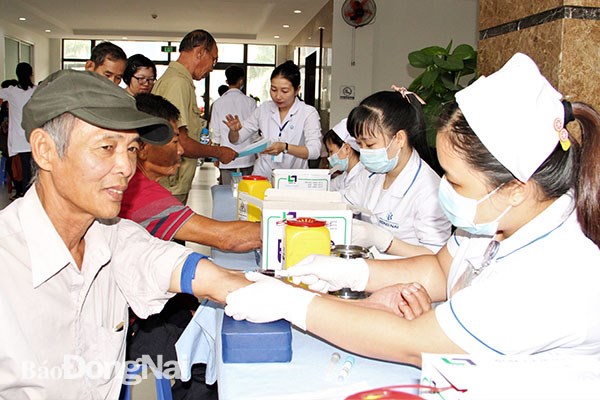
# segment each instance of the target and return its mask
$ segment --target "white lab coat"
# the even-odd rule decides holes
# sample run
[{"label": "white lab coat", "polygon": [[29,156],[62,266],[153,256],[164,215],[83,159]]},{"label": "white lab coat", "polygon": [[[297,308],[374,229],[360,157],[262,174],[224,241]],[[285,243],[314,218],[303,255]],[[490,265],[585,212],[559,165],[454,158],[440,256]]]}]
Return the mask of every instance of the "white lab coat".
[{"label": "white lab coat", "polygon": [[[316,109],[296,98],[286,117],[283,122],[280,121],[279,110],[274,102],[268,101],[260,105],[251,116],[241,122],[243,128],[239,131],[240,141],[245,140],[258,132],[264,137],[270,139],[272,143],[279,141],[307,147],[308,151],[308,159],[316,159],[320,157],[321,143],[321,132],[320,119]],[[273,169],[308,169],[308,161],[291,155],[282,153],[282,162],[273,162],[273,156],[260,153],[254,165],[254,174],[270,178]]]},{"label": "white lab coat", "polygon": [[365,169],[363,164],[359,162],[349,171],[345,171],[340,174],[332,179],[330,183],[330,191],[337,191],[343,193],[356,181],[358,176],[363,173],[370,173]]},{"label": "white lab coat", "polygon": [[[458,291],[446,302],[436,307],[436,317],[442,329],[450,339],[469,354],[531,354],[543,352],[554,355],[600,354],[600,292],[597,287],[600,280],[600,249],[584,235],[577,221],[572,193],[560,197],[541,213],[502,242],[491,264],[482,270],[469,286]],[[456,282],[468,266],[468,261],[479,269],[485,251],[491,239],[483,237],[471,237],[468,233],[458,230],[449,240],[447,247],[453,259],[448,278],[448,295]]]},{"label": "white lab coat", "polygon": [[451,224],[439,206],[438,193],[440,178],[420,157],[417,151],[413,150],[410,158],[407,164],[388,190],[383,190],[385,174],[374,174],[364,173],[359,175],[354,183],[344,194],[344,200],[351,205],[356,205],[370,211],[373,216],[362,215],[362,219],[388,229],[395,237],[410,244],[423,246],[437,253],[449,238],[451,230]]},{"label": "white lab coat", "polygon": [[9,154],[4,156],[9,156],[11,157],[19,153],[31,152],[31,148],[26,138],[25,133],[21,125],[23,108],[33,94],[37,86],[24,90],[16,86],[12,86],[7,88],[0,88],[0,99],[9,102],[9,121],[8,148]]},{"label": "white lab coat", "polygon": [[[224,121],[227,114],[238,115],[241,120],[249,117],[257,107],[255,100],[246,95],[238,89],[232,87],[213,103],[211,113],[210,127],[213,135],[214,141],[222,146],[230,147],[238,152],[245,147],[251,144],[253,138],[249,137],[243,141],[239,141],[235,144],[231,144],[228,137],[229,129]],[[223,163],[219,164],[221,169],[229,169],[244,168],[252,166],[255,160],[255,155],[248,155],[250,156],[239,157],[227,164]]]}]

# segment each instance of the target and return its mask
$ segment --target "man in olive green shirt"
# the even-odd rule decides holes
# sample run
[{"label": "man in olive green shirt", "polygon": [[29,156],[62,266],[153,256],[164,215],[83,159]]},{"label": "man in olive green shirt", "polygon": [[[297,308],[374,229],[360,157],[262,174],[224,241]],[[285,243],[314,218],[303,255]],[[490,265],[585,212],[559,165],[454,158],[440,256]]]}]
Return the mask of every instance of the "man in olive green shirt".
[{"label": "man in olive green shirt", "polygon": [[237,155],[236,151],[228,147],[204,145],[199,142],[201,129],[206,126],[206,120],[201,118],[196,99],[194,80],[202,80],[211,72],[216,64],[218,56],[218,49],[215,41],[211,34],[203,30],[194,30],[186,35],[182,40],[179,47],[180,56],[177,60],[169,64],[168,68],[154,86],[152,92],[165,98],[175,105],[180,110],[180,118],[178,124],[180,135],[179,139],[184,151],[184,158],[177,174],[163,179],[159,182],[185,205],[190,190],[198,158],[211,157],[217,158],[221,163],[230,163]]}]

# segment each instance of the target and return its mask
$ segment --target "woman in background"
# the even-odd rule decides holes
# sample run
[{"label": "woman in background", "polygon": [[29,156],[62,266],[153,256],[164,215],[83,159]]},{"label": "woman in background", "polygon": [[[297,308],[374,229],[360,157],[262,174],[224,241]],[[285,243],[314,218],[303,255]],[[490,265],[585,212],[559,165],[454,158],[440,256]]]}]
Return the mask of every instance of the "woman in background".
[{"label": "woman in background", "polygon": [[366,247],[375,246],[379,252],[393,255],[408,256],[437,253],[450,237],[451,225],[440,207],[437,196],[440,178],[430,166],[433,162],[426,141],[424,119],[419,98],[402,88],[397,90],[378,92],[366,98],[349,113],[347,128],[360,147],[360,161],[371,174],[360,174],[352,185],[343,195],[346,202],[362,211],[361,219],[367,223],[357,221],[353,224],[352,243]]},{"label": "woman in background", "polygon": [[319,159],[321,147],[321,130],[319,116],[315,108],[306,104],[298,98],[300,87],[300,70],[292,61],[287,61],[275,68],[271,75],[270,95],[272,100],[262,103],[249,118],[241,122],[237,115],[227,115],[225,122],[229,129],[229,141],[234,144],[257,134],[270,140],[270,144],[259,156],[255,162],[253,174],[270,178],[273,169],[308,169],[308,160]]},{"label": "woman in background", "polygon": [[123,80],[127,86],[125,89],[128,93],[134,96],[140,93],[150,93],[156,81],[157,75],[156,67],[153,61],[141,54],[135,54],[128,58],[127,61],[126,68],[123,75]]},{"label": "woman in background", "polygon": [[32,166],[31,148],[25,136],[25,132],[21,126],[23,107],[31,97],[36,87],[33,82],[33,70],[30,64],[24,62],[17,64],[16,73],[18,82],[16,86],[11,86],[0,89],[0,101],[7,101],[9,104],[9,111],[8,156],[13,157],[12,162],[13,167],[20,163],[21,169],[21,182],[15,182],[16,193],[15,197],[22,197],[31,184],[32,172]]},{"label": "woman in background", "polygon": [[343,192],[353,183],[357,176],[365,171],[365,170],[359,159],[359,147],[355,140],[348,132],[346,125],[348,120],[345,118],[326,133],[323,137],[323,142],[329,155],[328,160],[330,168],[334,169],[342,173],[332,179],[330,185],[330,191],[336,191]]}]

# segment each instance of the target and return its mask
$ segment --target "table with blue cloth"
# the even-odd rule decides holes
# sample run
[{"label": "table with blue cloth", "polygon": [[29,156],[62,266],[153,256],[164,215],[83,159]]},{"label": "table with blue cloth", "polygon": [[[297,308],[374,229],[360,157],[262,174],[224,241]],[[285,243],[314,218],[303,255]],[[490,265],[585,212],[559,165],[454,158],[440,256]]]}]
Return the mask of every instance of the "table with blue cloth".
[{"label": "table with blue cloth", "polygon": [[[292,327],[292,360],[288,363],[223,363],[221,347],[220,329],[223,317],[222,307],[216,307],[213,314],[216,319],[215,345],[216,349],[216,376],[218,383],[220,400],[238,400],[259,399],[263,400],[320,399],[342,399],[354,393],[374,388],[393,385],[417,383],[420,377],[420,370],[412,366],[396,363],[378,361],[353,354],[332,345],[303,331]],[[220,185],[212,187],[213,205],[213,218],[226,221],[235,219],[236,201],[229,186]],[[229,269],[249,270],[257,267],[255,252],[237,253],[222,252],[213,249],[211,255],[215,263]],[[344,362],[349,355],[355,357],[355,363],[343,381],[337,379]],[[340,354],[340,360],[331,367],[330,362],[333,353]]]}]

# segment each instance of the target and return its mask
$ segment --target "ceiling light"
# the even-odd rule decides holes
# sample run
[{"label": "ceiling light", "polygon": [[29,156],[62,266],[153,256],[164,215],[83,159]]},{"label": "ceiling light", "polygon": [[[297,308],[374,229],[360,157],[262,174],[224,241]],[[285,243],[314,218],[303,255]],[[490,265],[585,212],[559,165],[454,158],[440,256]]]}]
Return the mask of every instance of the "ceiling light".
[{"label": "ceiling light", "polygon": [[313,37],[308,37],[308,40],[311,40],[312,38]]},{"label": "ceiling light", "polygon": [[46,33],[50,33],[52,31],[50,29],[46,29],[45,31]]},{"label": "ceiling light", "polygon": [[283,28],[290,28],[290,25],[286,24],[282,25]]},{"label": "ceiling light", "polygon": [[296,14],[301,14],[302,12],[302,11],[297,9],[297,10],[292,11]]},{"label": "ceiling light", "polygon": [[279,39],[281,37],[278,35],[274,35],[275,40],[276,39]]},{"label": "ceiling light", "polygon": [[22,21],[26,21],[26,18],[24,17],[19,17],[19,20]]}]

